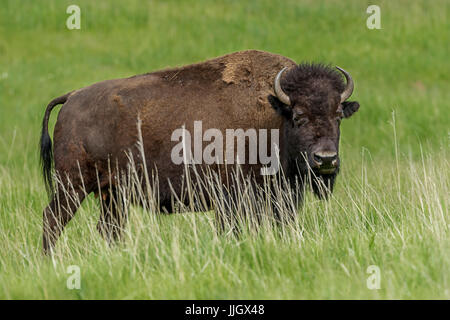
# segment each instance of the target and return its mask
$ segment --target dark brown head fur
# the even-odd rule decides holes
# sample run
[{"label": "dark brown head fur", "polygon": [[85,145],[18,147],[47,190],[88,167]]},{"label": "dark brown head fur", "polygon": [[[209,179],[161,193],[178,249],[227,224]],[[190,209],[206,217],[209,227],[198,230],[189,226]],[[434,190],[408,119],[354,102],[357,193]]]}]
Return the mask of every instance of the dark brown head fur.
[{"label": "dark brown head fur", "polygon": [[284,76],[281,81],[282,90],[289,96],[290,105],[283,104],[276,96],[269,96],[269,100],[272,105],[285,119],[284,132],[285,143],[286,147],[284,151],[285,164],[287,173],[304,176],[311,170],[316,179],[313,185],[315,193],[320,196],[322,195],[317,185],[318,180],[322,180],[332,190],[336,176],[340,166],[338,154],[339,150],[340,126],[341,120],[352,115],[359,107],[358,102],[346,102],[340,103],[340,97],[346,86],[340,73],[328,65],[304,63],[290,69]]}]

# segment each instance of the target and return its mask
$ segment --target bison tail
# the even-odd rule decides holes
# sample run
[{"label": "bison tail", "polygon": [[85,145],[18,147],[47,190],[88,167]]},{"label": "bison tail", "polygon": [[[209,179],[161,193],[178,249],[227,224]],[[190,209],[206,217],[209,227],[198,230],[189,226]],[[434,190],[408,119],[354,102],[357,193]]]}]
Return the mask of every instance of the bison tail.
[{"label": "bison tail", "polygon": [[53,166],[53,157],[52,142],[48,132],[48,123],[51,111],[57,105],[65,103],[69,97],[70,93],[69,93],[54,99],[48,105],[45,112],[42,124],[42,128],[39,146],[40,148],[40,161],[41,167],[46,189],[49,196],[52,196],[53,192],[52,170]]}]

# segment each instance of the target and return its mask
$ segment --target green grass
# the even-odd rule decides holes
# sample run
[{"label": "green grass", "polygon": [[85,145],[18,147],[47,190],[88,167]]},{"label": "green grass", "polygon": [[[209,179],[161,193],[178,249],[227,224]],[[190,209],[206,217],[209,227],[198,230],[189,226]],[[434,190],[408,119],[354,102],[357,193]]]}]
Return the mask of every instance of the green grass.
[{"label": "green grass", "polygon": [[[75,1],[81,6],[82,30],[69,31],[65,27],[66,7],[74,1],[0,1],[0,298],[70,298],[141,298],[164,299],[189,298],[272,298],[276,299],[393,298],[450,298],[450,251],[448,199],[450,165],[448,161],[450,81],[448,77],[449,7],[447,1],[377,1],[381,8],[382,30],[367,30],[366,23],[368,1],[195,1]],[[59,240],[54,260],[41,257],[41,213],[48,201],[39,171],[37,145],[44,108],[52,98],[100,80],[129,76],[169,66],[188,64],[234,51],[251,48],[283,54],[297,61],[329,62],[349,70],[357,83],[353,97],[361,103],[361,110],[342,124],[341,153],[343,167],[332,199],[323,203],[308,193],[305,205],[299,212],[300,235],[293,231],[282,237],[269,231],[256,237],[245,235],[240,239],[217,237],[211,227],[213,216],[210,212],[156,217],[138,208],[132,208],[130,224],[124,244],[110,248],[94,230],[99,211],[95,198],[89,198]],[[66,269],[70,264],[81,267],[81,290],[68,290]],[[377,265],[381,272],[381,290],[369,290],[366,285],[368,265]],[[56,112],[51,119],[51,132],[56,118]]]}]

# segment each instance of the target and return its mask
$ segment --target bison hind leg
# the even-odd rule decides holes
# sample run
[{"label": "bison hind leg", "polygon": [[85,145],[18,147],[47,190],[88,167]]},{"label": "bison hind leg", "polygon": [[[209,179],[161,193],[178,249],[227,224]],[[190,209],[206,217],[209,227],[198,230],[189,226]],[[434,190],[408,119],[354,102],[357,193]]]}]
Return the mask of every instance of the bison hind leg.
[{"label": "bison hind leg", "polygon": [[58,239],[65,227],[73,217],[84,199],[86,194],[82,187],[75,187],[71,190],[60,187],[56,190],[50,203],[43,211],[43,253],[46,255],[51,253]]},{"label": "bison hind leg", "polygon": [[97,225],[97,229],[102,237],[111,245],[121,239],[127,220],[127,209],[122,198],[121,199],[119,192],[113,187],[103,189],[99,195],[100,207],[101,210],[99,220]]}]

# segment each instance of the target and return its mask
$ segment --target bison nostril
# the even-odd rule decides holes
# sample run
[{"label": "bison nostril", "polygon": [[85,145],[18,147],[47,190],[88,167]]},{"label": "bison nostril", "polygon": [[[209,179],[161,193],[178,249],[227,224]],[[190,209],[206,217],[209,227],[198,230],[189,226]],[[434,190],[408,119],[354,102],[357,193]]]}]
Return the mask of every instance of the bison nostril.
[{"label": "bison nostril", "polygon": [[316,154],[314,154],[313,157],[315,163],[319,166],[323,163],[322,162],[321,157]]}]

